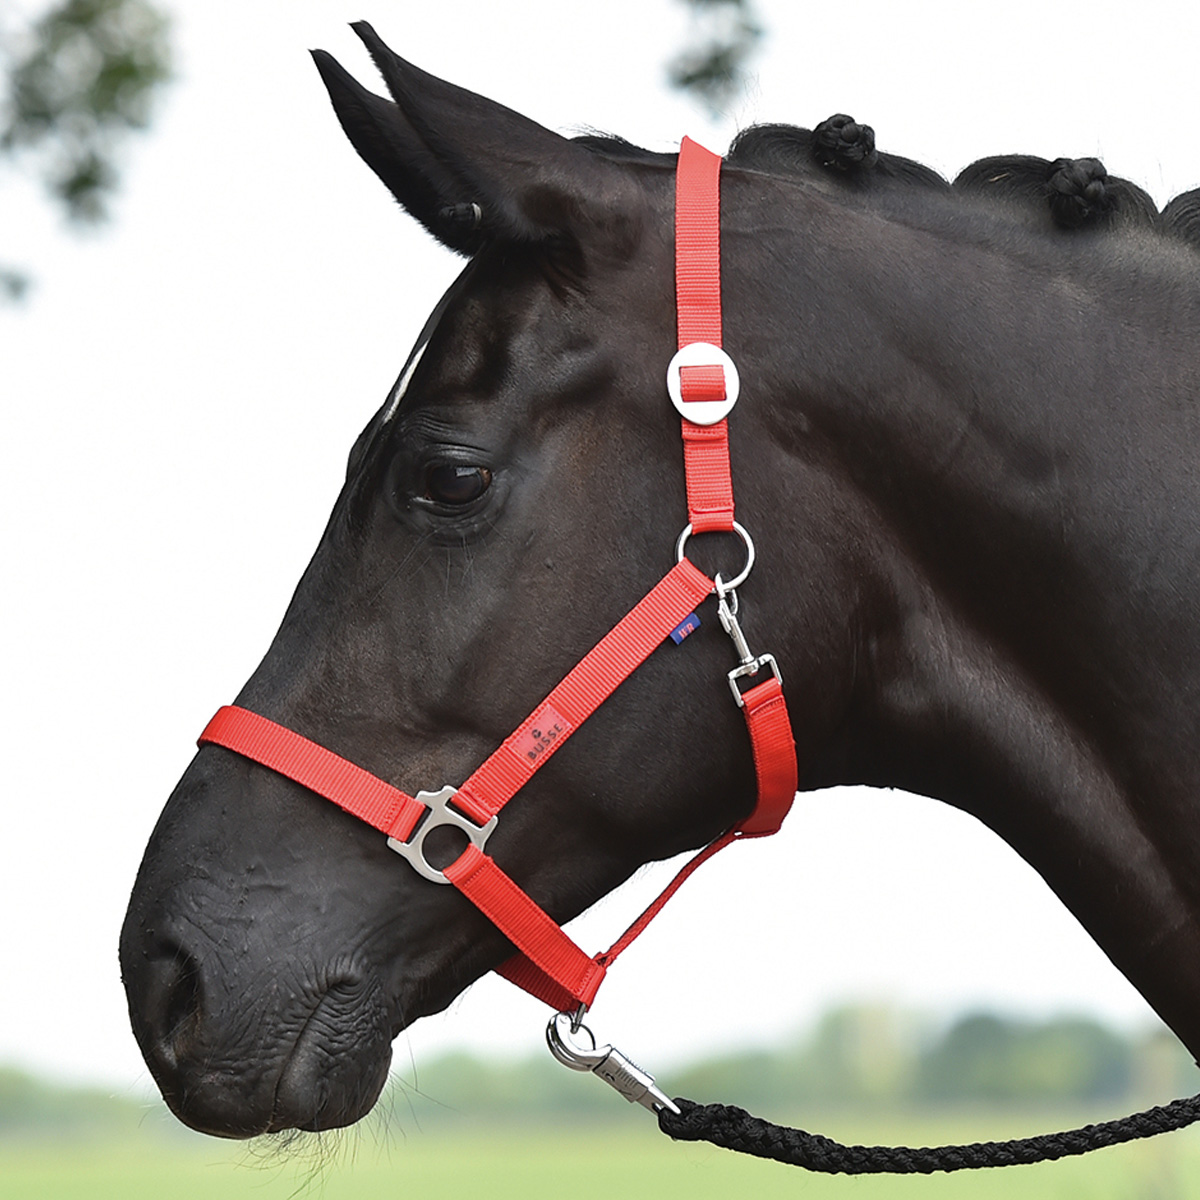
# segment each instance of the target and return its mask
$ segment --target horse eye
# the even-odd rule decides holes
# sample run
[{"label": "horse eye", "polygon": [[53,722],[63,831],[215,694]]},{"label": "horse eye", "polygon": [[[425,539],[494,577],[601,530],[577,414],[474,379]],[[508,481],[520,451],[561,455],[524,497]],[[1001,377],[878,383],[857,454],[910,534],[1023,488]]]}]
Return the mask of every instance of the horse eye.
[{"label": "horse eye", "polygon": [[442,464],[428,468],[426,475],[426,485],[425,498],[444,505],[459,506],[467,504],[481,496],[491,484],[491,472],[484,467]]}]

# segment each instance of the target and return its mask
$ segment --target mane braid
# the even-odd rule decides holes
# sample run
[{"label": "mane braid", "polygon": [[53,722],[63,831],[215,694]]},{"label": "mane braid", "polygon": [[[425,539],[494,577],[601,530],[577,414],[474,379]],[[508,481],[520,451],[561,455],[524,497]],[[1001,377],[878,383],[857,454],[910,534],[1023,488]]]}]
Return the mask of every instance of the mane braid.
[{"label": "mane braid", "polygon": [[[907,158],[880,152],[875,148],[874,131],[868,126],[860,125],[841,113],[821,123],[815,131],[784,124],[754,125],[739,133],[730,146],[728,161],[736,166],[787,176],[811,177],[818,168],[822,176],[839,180],[853,190],[898,183],[944,191],[950,185],[934,170]],[[849,136],[837,136],[853,129]]]},{"label": "mane braid", "polygon": [[[1095,158],[1048,160],[1024,154],[981,158],[962,170],[951,184],[935,170],[913,160],[875,150],[873,129],[840,113],[820,123],[815,130],[779,123],[752,125],[735,136],[725,158],[731,165],[786,178],[823,179],[854,193],[931,190],[990,199],[1010,208],[1021,208],[1053,230],[1147,230],[1183,242],[1200,253],[1200,188],[1174,198],[1160,214],[1148,192],[1130,181],[1108,174],[1103,164]],[[591,131],[572,139],[593,152],[618,161],[670,165],[676,155],[648,150],[618,137]]]},{"label": "mane braid", "polygon": [[965,168],[954,181],[954,189],[966,193],[988,195],[1024,207],[1062,229],[1107,228],[1158,228],[1159,212],[1149,195],[1134,183],[1109,175],[1100,160],[1094,158],[1046,160],[1035,156],[1014,155],[983,158]]}]

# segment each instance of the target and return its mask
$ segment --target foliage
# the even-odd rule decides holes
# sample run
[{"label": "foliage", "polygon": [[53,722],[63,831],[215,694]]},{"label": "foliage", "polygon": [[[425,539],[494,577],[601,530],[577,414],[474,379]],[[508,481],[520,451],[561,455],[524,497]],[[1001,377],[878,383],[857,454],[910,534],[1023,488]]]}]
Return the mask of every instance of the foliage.
[{"label": "foliage", "polygon": [[1018,1020],[984,1013],[968,1014],[932,1035],[917,1017],[879,1006],[848,1006],[825,1014],[810,1036],[780,1051],[743,1054],[699,1064],[671,1076],[670,1090],[702,1102],[720,1101],[738,1104],[762,1115],[785,1114],[801,1106],[886,1107],[894,1105],[936,1107],[965,1102],[1013,1108],[1094,1103],[1117,1107],[1136,1107],[1150,1098],[1162,1102],[1200,1090],[1193,1063],[1174,1039],[1123,1037],[1090,1018],[1062,1017],[1042,1022]]},{"label": "foliage", "polygon": [[1008,1020],[989,1014],[974,1014],[959,1020],[923,1058],[915,1091],[920,1098],[937,1101],[969,1099],[1006,1102],[1072,1099],[1115,1098],[1128,1093],[1133,1076],[1134,1048],[1096,1022],[1079,1018],[1065,1018],[1038,1025]]},{"label": "foliage", "polygon": [[148,1106],[111,1095],[102,1089],[63,1087],[52,1084],[12,1067],[0,1067],[0,1141],[20,1136],[51,1133],[75,1137],[87,1134],[108,1135],[138,1128]]},{"label": "foliage", "polygon": [[747,64],[764,32],[754,11],[752,0],[683,0],[693,11],[695,29],[691,43],[669,63],[668,77],[672,85],[697,97],[714,116],[719,115],[745,81]]},{"label": "foliage", "polygon": [[[130,133],[146,129],[162,86],[170,75],[169,25],[164,15],[147,0],[60,0],[25,31],[8,32],[0,49],[8,85],[0,109],[0,153],[13,166],[32,170],[74,223],[95,223],[106,217],[108,200],[117,186],[119,150]],[[16,296],[25,288],[22,274],[0,266],[0,290]]]},{"label": "foliage", "polygon": [[[72,222],[93,225],[105,218],[118,183],[121,148],[130,135],[146,128],[171,69],[169,21],[152,0],[58,0],[27,28],[0,27],[0,70],[7,81],[0,103],[0,160],[36,175]],[[744,80],[748,61],[764,32],[749,0],[682,0],[693,11],[693,40],[671,62],[667,71],[672,85],[695,96],[715,114],[731,99]],[[0,262],[0,297],[19,298],[29,283],[24,272]]]}]

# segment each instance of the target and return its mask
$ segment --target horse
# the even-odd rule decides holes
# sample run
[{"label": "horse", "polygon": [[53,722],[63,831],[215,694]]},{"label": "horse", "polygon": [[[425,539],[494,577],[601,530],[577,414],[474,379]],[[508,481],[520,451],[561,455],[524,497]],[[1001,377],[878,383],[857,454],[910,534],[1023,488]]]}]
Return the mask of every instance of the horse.
[{"label": "horse", "polygon": [[[742,614],[746,636],[769,643],[786,682],[801,791],[846,784],[902,788],[967,810],[1012,845],[1038,872],[1185,1045],[1200,1054],[1200,764],[1194,719],[1200,690],[1200,193],[1185,193],[1160,214],[1145,195],[1088,160],[985,159],[953,185],[920,164],[876,151],[870,129],[842,116],[814,130],[768,125],[742,133],[720,167],[720,264],[724,341],[745,383],[728,435],[739,521],[752,530],[758,557]],[[687,510],[677,419],[664,394],[663,371],[676,348],[674,158],[599,135],[570,140],[402,61],[365,23],[356,26],[391,96],[369,92],[323,51],[314,58],[349,141],[410,215],[467,263],[433,313],[392,390],[351,449],[343,489],[274,640],[236,702],[400,787],[460,784],[663,573]],[[370,1111],[386,1080],[393,1038],[512,955],[511,940],[461,893],[409,870],[370,827],[276,771],[211,742],[187,766],[149,839],[121,934],[120,957],[135,1037],[171,1110],[193,1128],[227,1137],[348,1125]],[[731,646],[703,608],[699,628],[677,647],[665,640],[508,804],[487,846],[497,865],[556,923],[575,916],[647,863],[713,844],[755,808],[753,749],[725,683]],[[728,533],[692,537],[685,554],[708,574],[737,572],[743,548]],[[437,828],[423,851],[436,869],[460,851],[459,836]]]}]

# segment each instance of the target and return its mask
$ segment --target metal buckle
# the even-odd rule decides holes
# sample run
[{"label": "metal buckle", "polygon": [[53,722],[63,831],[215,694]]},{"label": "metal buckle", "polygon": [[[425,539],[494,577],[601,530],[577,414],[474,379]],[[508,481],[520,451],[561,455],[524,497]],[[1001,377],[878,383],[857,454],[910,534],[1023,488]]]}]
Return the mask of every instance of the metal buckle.
[{"label": "metal buckle", "polygon": [[[590,1029],[579,1021],[576,1014],[561,1011],[551,1019],[546,1030],[547,1045],[555,1059],[572,1070],[592,1072],[611,1086],[631,1103],[637,1102],[655,1113],[665,1108],[676,1114],[681,1112],[671,1099],[656,1086],[654,1078],[610,1045],[598,1045]],[[589,1044],[583,1045],[573,1039],[580,1033],[586,1036]]]},{"label": "metal buckle", "polygon": [[[746,581],[754,565],[756,556],[754,543],[748,532],[742,525],[735,521],[732,526],[732,531],[742,539],[747,552],[747,560],[742,571],[729,583],[719,585],[727,591],[732,591]],[[677,540],[676,547],[676,557],[677,563],[684,559],[687,542],[693,534],[693,525],[688,522]]]},{"label": "metal buckle", "polygon": [[424,856],[423,847],[425,839],[434,829],[450,826],[466,834],[470,843],[482,852],[487,839],[496,827],[498,818],[495,814],[482,826],[475,824],[466,815],[448,806],[458,792],[453,786],[447,786],[436,792],[419,791],[414,799],[427,806],[427,810],[408,842],[390,837],[386,840],[388,847],[404,858],[419,875],[433,882],[447,884],[451,882],[441,870],[432,866]]},{"label": "metal buckle", "polygon": [[774,656],[770,654],[764,654],[728,672],[728,680],[735,701],[739,708],[744,707],[745,702],[743,694],[738,686],[737,680],[744,677],[756,675],[762,667],[769,666],[782,687],[782,675]]}]

